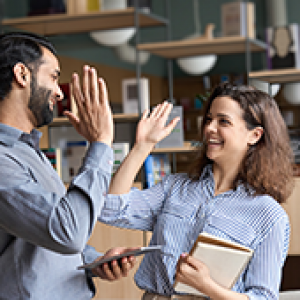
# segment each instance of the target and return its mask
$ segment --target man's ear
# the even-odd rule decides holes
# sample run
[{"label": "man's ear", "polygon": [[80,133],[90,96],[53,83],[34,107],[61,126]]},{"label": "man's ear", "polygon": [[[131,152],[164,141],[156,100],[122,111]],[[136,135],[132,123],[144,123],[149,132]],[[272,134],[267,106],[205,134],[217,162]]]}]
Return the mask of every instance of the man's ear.
[{"label": "man's ear", "polygon": [[259,126],[260,127],[256,127],[252,130],[251,131],[250,137],[248,143],[250,145],[255,145],[261,138],[264,132],[263,128]]},{"label": "man's ear", "polygon": [[30,74],[29,69],[22,63],[20,62],[16,64],[13,69],[15,79],[17,83],[23,87],[25,87],[29,82],[29,78]]}]

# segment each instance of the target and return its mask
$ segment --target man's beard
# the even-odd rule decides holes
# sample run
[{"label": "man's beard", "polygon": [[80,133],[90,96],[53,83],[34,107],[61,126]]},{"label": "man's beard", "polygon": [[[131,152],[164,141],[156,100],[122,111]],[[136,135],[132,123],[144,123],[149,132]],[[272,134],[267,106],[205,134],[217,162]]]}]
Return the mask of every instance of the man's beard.
[{"label": "man's beard", "polygon": [[36,76],[34,75],[32,76],[31,87],[31,94],[30,96],[28,108],[30,109],[33,114],[35,118],[37,123],[36,126],[38,128],[51,123],[53,119],[53,112],[50,108],[49,100],[51,95],[52,91],[44,87],[38,86],[37,83]]}]

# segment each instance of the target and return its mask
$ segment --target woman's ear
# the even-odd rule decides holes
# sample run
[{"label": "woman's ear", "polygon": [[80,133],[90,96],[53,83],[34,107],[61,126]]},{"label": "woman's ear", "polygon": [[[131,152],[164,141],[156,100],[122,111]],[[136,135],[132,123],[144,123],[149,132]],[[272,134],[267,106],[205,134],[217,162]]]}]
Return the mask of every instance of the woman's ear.
[{"label": "woman's ear", "polygon": [[255,145],[261,138],[264,132],[263,128],[259,126],[260,127],[255,127],[251,132],[248,143],[250,145]]},{"label": "woman's ear", "polygon": [[14,75],[16,81],[20,86],[25,87],[29,82],[29,72],[28,68],[22,63],[20,62],[16,64],[13,69]]}]

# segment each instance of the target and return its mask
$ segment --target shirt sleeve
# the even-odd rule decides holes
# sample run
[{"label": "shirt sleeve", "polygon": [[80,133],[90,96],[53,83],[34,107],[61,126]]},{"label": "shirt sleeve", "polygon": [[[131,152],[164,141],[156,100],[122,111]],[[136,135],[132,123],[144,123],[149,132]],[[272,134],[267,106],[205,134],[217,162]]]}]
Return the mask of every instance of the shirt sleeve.
[{"label": "shirt sleeve", "polygon": [[[111,176],[112,160],[112,149],[108,146],[102,143],[94,142],[90,146],[85,157],[81,168],[77,176],[73,180],[67,192],[59,190],[54,191],[42,185],[33,174],[34,170],[27,166],[22,165],[20,161],[16,161],[17,157],[13,157],[9,153],[1,158],[1,165],[0,174],[1,178],[0,187],[0,227],[10,234],[24,239],[33,244],[61,253],[70,254],[82,252],[95,224],[98,215],[103,205],[105,195],[108,188]],[[45,167],[38,161],[37,166]],[[49,184],[53,182],[49,178]],[[45,172],[49,171],[45,168]]]},{"label": "shirt sleeve", "polygon": [[271,299],[278,299],[278,292],[280,287],[282,272],[282,268],[288,252],[290,230],[289,221],[287,215],[285,215],[278,220],[277,220],[269,230],[265,238],[258,246],[255,250],[254,255],[249,265],[246,273],[245,284],[246,296],[247,294],[250,300]]},{"label": "shirt sleeve", "polygon": [[167,187],[172,180],[172,176],[168,176],[166,179],[152,187],[147,189],[141,190],[134,188],[127,194],[118,195],[108,194],[106,197],[104,205],[98,218],[98,220],[104,223],[115,226],[125,228],[148,231],[152,231],[156,221],[156,217],[162,209],[166,195]]},{"label": "shirt sleeve", "polygon": [[103,256],[103,254],[98,252],[97,252],[95,248],[89,245],[86,245],[82,253],[83,257],[83,262],[86,264],[94,262],[99,256]]}]

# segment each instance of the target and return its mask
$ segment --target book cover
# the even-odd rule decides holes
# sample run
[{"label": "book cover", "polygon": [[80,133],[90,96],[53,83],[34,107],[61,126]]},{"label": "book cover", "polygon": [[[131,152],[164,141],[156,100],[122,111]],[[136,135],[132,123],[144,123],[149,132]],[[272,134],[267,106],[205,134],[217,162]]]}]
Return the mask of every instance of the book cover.
[{"label": "book cover", "polygon": [[231,2],[222,4],[221,8],[222,28],[223,36],[247,36],[254,39],[256,38],[255,11],[255,7],[254,3],[250,2],[246,3],[241,1]]},{"label": "book cover", "polygon": [[169,155],[165,153],[161,154],[150,154],[146,159],[144,163],[144,166],[146,178],[146,187],[150,187],[156,184],[162,180],[165,176],[170,174],[171,172],[171,166],[169,158]]},{"label": "book cover", "polygon": [[128,142],[121,142],[119,143],[113,143],[112,146],[114,154],[113,172],[112,173],[113,175],[117,171],[122,162],[129,152],[129,149],[130,147]]},{"label": "book cover", "polygon": [[60,148],[43,148],[41,150],[49,160],[53,167],[57,172],[60,177],[62,176],[62,152]]},{"label": "book cover", "polygon": [[[240,275],[247,265],[253,254],[253,250],[234,242],[228,241],[218,237],[205,233],[201,233],[190,252],[191,255],[200,260],[209,268],[212,279],[220,285],[227,288],[231,288],[235,283]],[[203,295],[201,292],[187,285],[180,282],[175,282],[175,291],[198,295]]]},{"label": "book cover", "polygon": [[[149,101],[150,97],[149,80],[148,78],[140,78],[139,83],[136,78],[127,78],[122,80],[122,97],[123,111],[125,114],[138,113],[143,113],[147,109],[149,109]],[[140,88],[140,103],[139,102],[138,92],[138,88]],[[139,105],[140,104],[140,108]]]},{"label": "book cover", "polygon": [[86,141],[70,141],[66,143],[66,146],[64,150],[63,167],[62,174],[62,178],[63,182],[68,183],[72,180],[72,179],[78,172],[82,164],[82,161],[85,155],[88,146],[88,142]]},{"label": "book cover", "polygon": [[177,148],[183,147],[184,143],[184,129],[183,122],[184,124],[183,117],[183,107],[181,106],[173,106],[172,110],[169,115],[167,122],[166,121],[167,124],[176,117],[179,117],[180,119],[170,134],[162,140],[156,144],[155,148],[166,148],[179,147]]}]

